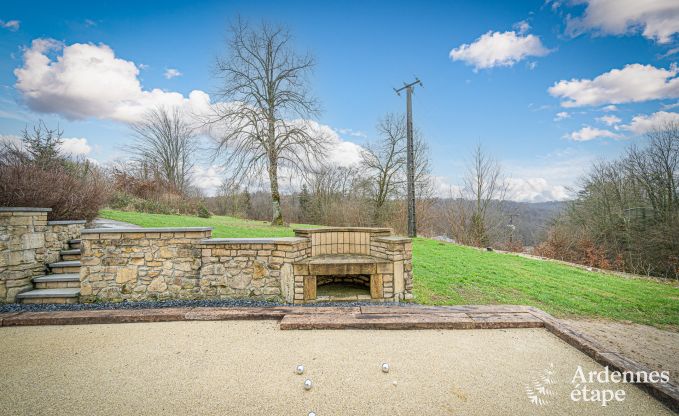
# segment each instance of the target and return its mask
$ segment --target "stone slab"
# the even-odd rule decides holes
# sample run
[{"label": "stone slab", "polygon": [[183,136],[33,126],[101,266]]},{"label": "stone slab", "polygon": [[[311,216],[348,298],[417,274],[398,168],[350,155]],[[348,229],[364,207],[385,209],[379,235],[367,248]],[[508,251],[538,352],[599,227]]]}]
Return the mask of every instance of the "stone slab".
[{"label": "stone slab", "polygon": [[0,327],[4,325],[3,324],[4,320],[8,318],[16,315],[20,313],[13,312],[9,312],[11,313],[0,313]]},{"label": "stone slab", "polygon": [[299,237],[282,237],[278,238],[218,238],[204,239],[200,241],[200,244],[205,245],[232,244],[283,244],[287,245],[308,242],[308,239]]},{"label": "stone slab", "polygon": [[76,288],[64,288],[42,289],[36,289],[25,292],[20,293],[15,296],[19,299],[46,298],[67,298],[78,297],[80,293],[80,287]]},{"label": "stone slab", "polygon": [[51,212],[52,210],[51,208],[47,208],[27,207],[0,207],[0,212]]},{"label": "stone slab", "polygon": [[474,327],[480,329],[513,328],[538,328],[544,326],[544,322],[538,318],[527,312],[495,313],[480,313],[470,312],[466,314],[474,321]]},{"label": "stone slab", "polygon": [[145,228],[97,228],[85,229],[81,231],[81,234],[105,234],[128,233],[150,233],[159,232],[163,233],[180,232],[197,232],[212,231],[214,227],[179,227]]},{"label": "stone slab", "polygon": [[48,220],[47,225],[73,225],[86,224],[86,220],[56,220],[54,221],[49,221]]},{"label": "stone slab", "polygon": [[55,274],[39,276],[33,278],[32,281],[35,283],[64,282],[80,281],[79,274],[73,273],[65,273],[61,274]]},{"label": "stone slab", "polygon": [[47,325],[72,325],[126,323],[179,321],[184,320],[188,308],[165,308],[159,309],[119,310],[98,310],[76,311],[32,312],[26,312],[3,319],[3,326],[24,326]]},{"label": "stone slab", "polygon": [[412,329],[472,329],[475,323],[465,314],[450,314],[446,316],[433,315],[429,316],[409,314],[400,315],[395,313],[382,315],[378,314],[369,315],[344,313],[340,314],[288,314],[280,321],[280,330],[305,329],[389,329],[397,330]]},{"label": "stone slab", "polygon": [[274,308],[195,308],[186,312],[184,318],[186,320],[208,321],[231,320],[280,320],[286,315],[286,311]]}]

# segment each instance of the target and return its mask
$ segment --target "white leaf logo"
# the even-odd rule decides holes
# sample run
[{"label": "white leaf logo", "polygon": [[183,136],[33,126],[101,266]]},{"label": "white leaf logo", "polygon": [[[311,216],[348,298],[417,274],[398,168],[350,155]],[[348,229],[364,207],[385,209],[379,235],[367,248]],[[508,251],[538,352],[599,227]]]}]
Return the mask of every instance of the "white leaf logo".
[{"label": "white leaf logo", "polygon": [[550,363],[549,367],[545,369],[542,373],[528,384],[525,385],[525,390],[529,399],[532,404],[541,406],[549,404],[547,397],[551,397],[554,396],[554,392],[548,387],[555,383],[552,377],[554,374],[554,367],[553,363]]}]

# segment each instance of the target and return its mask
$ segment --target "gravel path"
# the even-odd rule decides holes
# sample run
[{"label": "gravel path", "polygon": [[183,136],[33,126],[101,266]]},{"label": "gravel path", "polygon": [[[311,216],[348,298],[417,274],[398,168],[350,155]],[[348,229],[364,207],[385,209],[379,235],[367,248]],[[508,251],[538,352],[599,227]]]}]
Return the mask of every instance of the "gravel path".
[{"label": "gravel path", "polygon": [[[398,415],[577,414],[581,415],[670,414],[666,408],[632,385],[601,385],[595,382],[590,388],[622,388],[626,393],[625,401],[604,406],[594,403],[573,402],[570,398],[571,380],[579,364],[585,371],[602,369],[595,362],[542,329],[429,331],[279,331],[274,321],[223,321],[73,326],[0,327],[0,414],[147,415],[183,414],[200,415],[306,415],[312,410],[318,415]],[[525,391],[552,363],[554,368],[549,387],[554,393],[543,406],[531,404]],[[293,373],[296,364],[304,364],[307,372],[302,376]],[[308,392],[301,387],[307,376],[315,386]],[[390,363],[391,371],[386,375],[380,368],[383,362]]]}]

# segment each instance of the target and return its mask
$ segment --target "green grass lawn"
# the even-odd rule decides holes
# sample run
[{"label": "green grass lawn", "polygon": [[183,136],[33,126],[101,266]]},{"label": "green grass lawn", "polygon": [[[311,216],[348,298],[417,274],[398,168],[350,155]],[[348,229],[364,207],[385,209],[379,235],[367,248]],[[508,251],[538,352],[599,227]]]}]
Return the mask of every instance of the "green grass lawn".
[{"label": "green grass lawn", "polygon": [[[413,243],[414,291],[416,303],[437,305],[478,304],[518,304],[535,306],[559,317],[593,317],[629,321],[679,330],[679,285],[675,282],[666,283],[644,278],[626,278],[611,274],[592,272],[554,262],[526,258],[515,255],[489,252],[418,237]],[[290,227],[271,227],[267,222],[251,221],[216,215],[208,219],[188,216],[149,214],[103,210],[100,217],[128,222],[145,227],[171,227],[204,226],[214,227],[213,237],[250,237],[293,236],[292,227],[312,227],[308,225],[294,225]]]}]

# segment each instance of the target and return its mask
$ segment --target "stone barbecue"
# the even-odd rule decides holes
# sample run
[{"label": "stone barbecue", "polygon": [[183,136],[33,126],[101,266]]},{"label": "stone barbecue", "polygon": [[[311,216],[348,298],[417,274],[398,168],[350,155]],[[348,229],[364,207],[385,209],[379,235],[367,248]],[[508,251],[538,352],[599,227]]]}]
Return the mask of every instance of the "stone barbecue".
[{"label": "stone barbecue", "polygon": [[409,239],[392,235],[391,229],[383,228],[357,228],[349,227],[341,228],[332,227],[328,228],[304,229],[295,230],[296,236],[310,240],[306,258],[294,263],[295,303],[336,300],[399,300],[409,297],[412,284],[411,243]]}]

